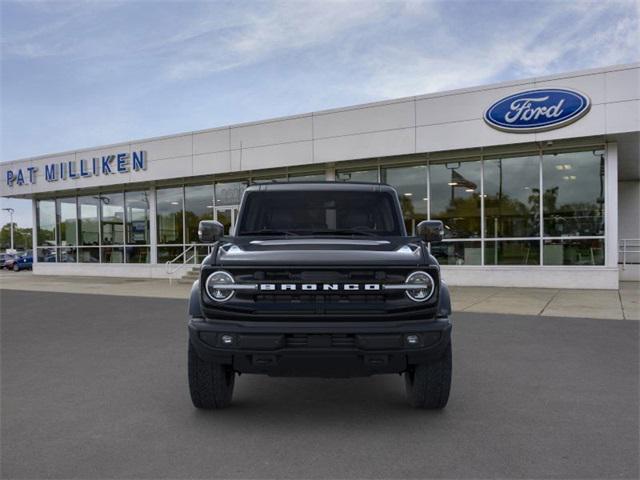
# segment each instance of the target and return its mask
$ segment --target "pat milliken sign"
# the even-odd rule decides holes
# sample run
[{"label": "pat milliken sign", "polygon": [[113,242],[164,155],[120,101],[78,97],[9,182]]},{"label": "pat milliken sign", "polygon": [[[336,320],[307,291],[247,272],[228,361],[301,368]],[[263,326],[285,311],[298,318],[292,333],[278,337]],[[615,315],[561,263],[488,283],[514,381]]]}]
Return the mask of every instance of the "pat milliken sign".
[{"label": "pat milliken sign", "polygon": [[484,121],[493,128],[503,131],[515,133],[528,133],[544,131],[563,127],[579,119],[588,113],[591,103],[588,96],[575,90],[569,89],[551,88],[553,89],[534,89],[521,92],[502,98],[489,107],[484,114]]},{"label": "pat milliken sign", "polygon": [[38,167],[33,166],[7,170],[4,176],[6,183],[9,187],[35,184],[40,176],[46,181],[51,182],[70,179],[74,180],[90,177],[115,175],[146,170],[147,164],[147,156],[145,151],[135,151],[131,153],[116,153],[93,158],[50,163],[43,166],[43,171]]}]

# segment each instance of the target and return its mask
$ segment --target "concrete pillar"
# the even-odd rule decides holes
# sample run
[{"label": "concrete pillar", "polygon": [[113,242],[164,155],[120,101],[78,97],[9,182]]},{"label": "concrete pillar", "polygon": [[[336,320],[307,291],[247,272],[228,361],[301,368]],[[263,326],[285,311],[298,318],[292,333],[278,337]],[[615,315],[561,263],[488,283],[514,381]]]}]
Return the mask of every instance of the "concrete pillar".
[{"label": "concrete pillar", "polygon": [[157,214],[156,195],[156,191],[155,187],[150,187],[149,192],[149,204],[150,226],[150,264],[157,264]]},{"label": "concrete pillar", "polygon": [[[32,247],[33,263],[36,264],[37,262],[37,200],[32,199]],[[35,264],[34,267],[35,269]]]},{"label": "concrete pillar", "polygon": [[328,181],[335,181],[336,179],[336,171],[335,164],[331,163],[328,163],[326,167],[325,175],[326,175],[325,179]]},{"label": "concrete pillar", "polygon": [[617,143],[607,143],[605,155],[605,232],[606,236],[605,245],[605,263],[607,267],[618,267],[618,165],[618,152]]}]

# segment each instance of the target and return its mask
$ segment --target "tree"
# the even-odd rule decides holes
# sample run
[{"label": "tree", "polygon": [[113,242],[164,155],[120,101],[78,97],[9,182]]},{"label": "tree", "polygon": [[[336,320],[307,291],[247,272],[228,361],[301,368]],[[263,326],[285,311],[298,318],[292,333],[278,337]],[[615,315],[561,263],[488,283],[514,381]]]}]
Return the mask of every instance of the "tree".
[{"label": "tree", "polygon": [[[28,250],[32,248],[32,232],[31,228],[19,228],[14,221],[14,248],[18,250]],[[0,230],[0,248],[3,250],[10,248],[10,236],[11,224],[7,222]]]}]

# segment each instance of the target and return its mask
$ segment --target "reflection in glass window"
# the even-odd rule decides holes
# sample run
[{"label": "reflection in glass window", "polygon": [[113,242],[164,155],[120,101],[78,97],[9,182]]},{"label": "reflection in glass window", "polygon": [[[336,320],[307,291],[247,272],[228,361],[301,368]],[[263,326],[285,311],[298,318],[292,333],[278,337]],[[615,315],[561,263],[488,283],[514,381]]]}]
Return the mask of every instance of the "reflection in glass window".
[{"label": "reflection in glass window", "polygon": [[67,263],[75,263],[77,259],[77,249],[68,247],[61,247],[57,249],[58,255],[58,262]]},{"label": "reflection in glass window", "polygon": [[87,247],[83,248],[78,248],[78,261],[81,263],[98,263],[100,260],[99,252],[99,248],[95,247],[88,248]]},{"label": "reflection in glass window", "polygon": [[287,178],[286,175],[282,175],[284,176],[276,176],[256,177],[252,177],[252,183],[255,184],[278,183],[282,183],[287,182]]},{"label": "reflection in glass window", "polygon": [[150,233],[149,235],[150,223],[149,200],[147,191],[129,191],[125,193],[125,208],[126,230],[126,244],[133,244],[144,245],[150,243]]},{"label": "reflection in glass window", "polygon": [[172,188],[158,189],[156,193],[157,195],[157,218],[158,244],[182,244],[183,240],[183,192],[182,187]]},{"label": "reflection in glass window", "polygon": [[539,265],[540,261],[540,245],[539,240],[527,240],[523,241],[485,241],[485,265]]},{"label": "reflection in glass window", "polygon": [[604,239],[558,239],[556,240],[545,240],[543,248],[543,261],[544,265],[604,265]]},{"label": "reflection in glass window", "polygon": [[102,245],[122,245],[124,242],[124,193],[113,193],[111,194],[104,194],[100,196],[101,207]]},{"label": "reflection in glass window", "polygon": [[448,241],[444,242],[431,244],[431,252],[441,265],[481,265],[481,242],[477,241]]},{"label": "reflection in glass window", "polygon": [[124,249],[121,247],[101,247],[101,263],[123,263],[124,259]]},{"label": "reflection in glass window", "polygon": [[215,197],[216,205],[237,205],[239,204],[243,193],[247,186],[247,182],[228,182],[224,183],[215,183]]},{"label": "reflection in glass window", "polygon": [[126,263],[149,263],[150,259],[150,247],[139,247],[127,246],[126,248],[125,246]]},{"label": "reflection in glass window", "polygon": [[48,246],[56,246],[56,205],[54,200],[39,200],[37,203],[37,245]]},{"label": "reflection in glass window", "polygon": [[58,216],[58,223],[57,223],[59,235],[59,245],[64,246],[72,246],[76,245],[77,219],[77,214],[76,197],[74,197],[56,199]]},{"label": "reflection in glass window", "polygon": [[234,227],[235,221],[235,217],[237,217],[238,209],[237,207],[223,207],[215,209],[215,219],[223,225],[225,234],[231,234],[232,227]]},{"label": "reflection in glass window", "polygon": [[56,248],[52,247],[45,247],[43,248],[37,248],[37,261],[40,263],[52,263],[57,262],[57,253]]},{"label": "reflection in glass window", "polygon": [[99,245],[99,233],[98,214],[99,200],[97,196],[87,196],[83,197],[78,197],[78,214],[79,245]]},{"label": "reflection in glass window", "polygon": [[593,236],[604,235],[604,155],[599,152],[580,152],[549,154],[543,155],[543,182],[544,236]]},{"label": "reflection in glass window", "polygon": [[427,219],[428,212],[427,177],[427,168],[424,164],[405,167],[387,168],[382,171],[384,182],[392,186],[397,190],[401,205],[407,233],[411,235],[415,233],[415,226],[421,221]]},{"label": "reflection in glass window", "polygon": [[158,247],[157,252],[157,259],[158,263],[164,263],[170,261],[174,259],[183,252],[183,248],[181,247]]},{"label": "reflection in glass window", "polygon": [[486,237],[528,237],[539,236],[540,227],[539,180],[539,155],[526,157],[486,159],[484,165],[485,223]]},{"label": "reflection in glass window", "polygon": [[352,171],[340,171],[336,172],[336,180],[340,181],[365,182],[376,183],[378,182],[378,172],[377,168],[373,168],[375,169]]},{"label": "reflection in glass window", "polygon": [[298,174],[288,175],[288,180],[291,182],[321,182],[326,181],[326,174],[323,172],[316,172],[318,173]]},{"label": "reflection in glass window", "polygon": [[194,243],[198,242],[198,225],[201,220],[212,220],[214,207],[213,204],[213,185],[188,186],[185,187],[185,205],[186,243]]},{"label": "reflection in glass window", "polygon": [[480,216],[481,212],[480,181],[481,164],[479,160],[466,162],[454,162],[442,164],[431,164],[430,173],[431,219],[443,221],[445,228],[445,238],[476,238],[481,236],[481,221]]}]

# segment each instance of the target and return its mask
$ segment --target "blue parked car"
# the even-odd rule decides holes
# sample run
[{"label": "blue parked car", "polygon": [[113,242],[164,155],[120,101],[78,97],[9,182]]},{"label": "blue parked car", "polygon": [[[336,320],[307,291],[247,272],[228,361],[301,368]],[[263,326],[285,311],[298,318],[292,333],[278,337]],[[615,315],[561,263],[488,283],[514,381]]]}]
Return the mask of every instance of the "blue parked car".
[{"label": "blue parked car", "polygon": [[17,272],[21,270],[32,269],[33,261],[33,257],[31,253],[26,253],[16,258],[13,264],[13,271]]}]

